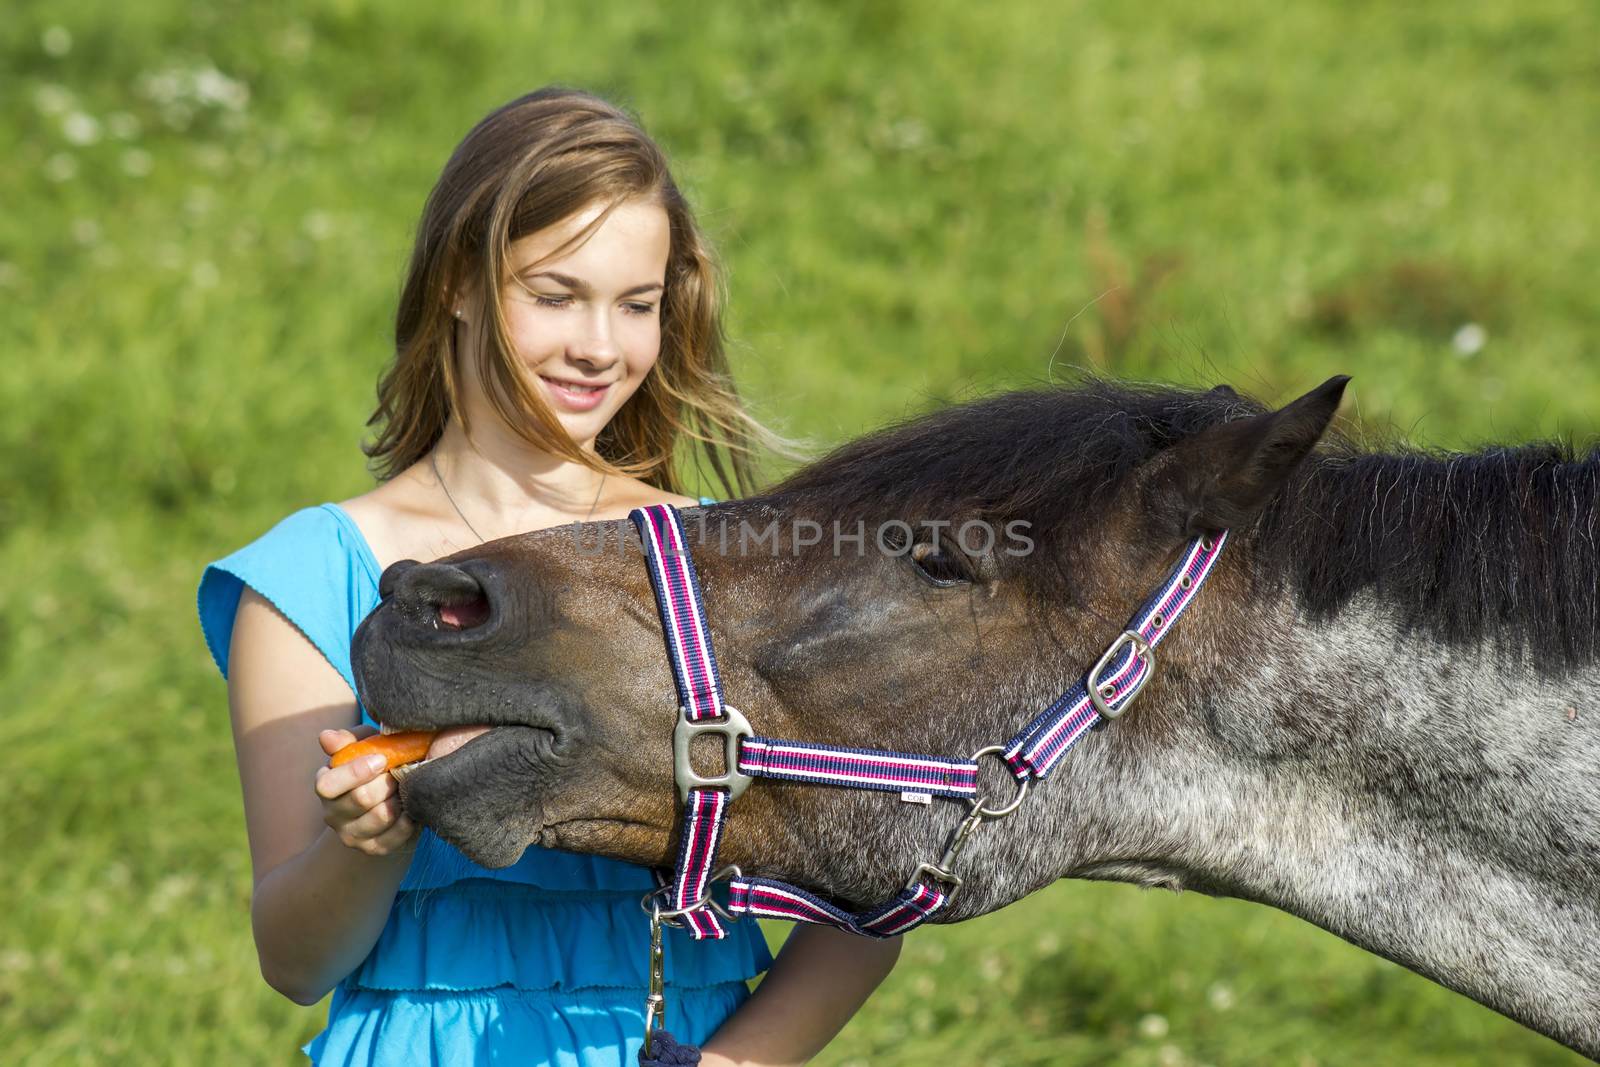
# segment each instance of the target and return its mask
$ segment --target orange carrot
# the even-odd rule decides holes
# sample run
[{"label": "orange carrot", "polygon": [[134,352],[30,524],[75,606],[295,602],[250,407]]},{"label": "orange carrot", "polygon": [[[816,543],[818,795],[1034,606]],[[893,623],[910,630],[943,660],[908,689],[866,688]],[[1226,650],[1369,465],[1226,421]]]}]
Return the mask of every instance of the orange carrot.
[{"label": "orange carrot", "polygon": [[414,731],[374,735],[347,745],[333,754],[329,761],[330,766],[337,767],[366,755],[377,754],[386,757],[388,770],[424,759],[435,734],[431,731]]}]

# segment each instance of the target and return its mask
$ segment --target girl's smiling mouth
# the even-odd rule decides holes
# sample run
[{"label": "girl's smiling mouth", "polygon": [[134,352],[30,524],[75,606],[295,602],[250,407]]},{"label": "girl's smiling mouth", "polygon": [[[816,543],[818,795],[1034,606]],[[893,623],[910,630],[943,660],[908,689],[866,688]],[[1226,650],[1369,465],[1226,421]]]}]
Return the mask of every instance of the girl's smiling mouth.
[{"label": "girl's smiling mouth", "polygon": [[560,380],[540,375],[540,379],[545,384],[547,392],[566,410],[577,412],[584,412],[594,409],[603,401],[607,394],[611,383],[585,383]]}]

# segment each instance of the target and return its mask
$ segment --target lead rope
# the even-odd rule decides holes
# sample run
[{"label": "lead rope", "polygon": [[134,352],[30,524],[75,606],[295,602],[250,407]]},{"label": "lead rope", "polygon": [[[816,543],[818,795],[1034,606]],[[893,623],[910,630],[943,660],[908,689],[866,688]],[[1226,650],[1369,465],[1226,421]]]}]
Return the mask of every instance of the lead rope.
[{"label": "lead rope", "polygon": [[[1180,563],[1081,680],[1032,720],[1006,744],[985,747],[966,760],[882,750],[851,748],[756,737],[742,714],[724,702],[697,577],[677,509],[664,503],[630,512],[643,547],[681,705],[674,736],[675,779],[685,811],[673,880],[641,901],[651,917],[651,980],[641,1064],[699,1063],[699,1052],[674,1041],[660,1026],[666,1009],[661,926],[686,925],[695,940],[727,936],[723,922],[743,914],[831,925],[866,937],[885,938],[900,935],[939,913],[962,883],[955,863],[979,826],[1017,811],[1034,781],[1042,781],[1091,727],[1121,715],[1154,673],[1154,650],[1198,592],[1225,544],[1227,531],[1192,541]],[[935,863],[922,863],[895,898],[854,915],[798,887],[773,879],[745,876],[735,867],[712,875],[728,803],[743,792],[753,776],[898,792],[904,799],[930,803],[933,796],[964,800],[970,808]],[[986,755],[1001,759],[1017,782],[1017,791],[1008,804],[992,807],[977,795],[977,761]],[[689,758],[692,739],[704,733],[723,739],[726,771],[710,778],[696,773]],[[731,874],[726,909],[708,894],[710,884]]]}]

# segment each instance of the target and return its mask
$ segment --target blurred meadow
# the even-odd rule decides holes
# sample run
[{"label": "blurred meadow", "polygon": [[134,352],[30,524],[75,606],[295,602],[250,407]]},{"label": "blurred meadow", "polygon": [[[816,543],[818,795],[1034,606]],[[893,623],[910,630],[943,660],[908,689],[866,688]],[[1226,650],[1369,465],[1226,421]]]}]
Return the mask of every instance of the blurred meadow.
[{"label": "blurred meadow", "polygon": [[[249,872],[223,685],[205,654],[193,608],[200,568],[303,505],[350,496],[370,483],[359,450],[414,224],[430,186],[457,139],[490,107],[550,81],[597,89],[627,103],[664,143],[729,266],[736,372],[760,416],[819,445],[964,397],[1089,372],[1198,384],[1226,381],[1275,402],[1340,372],[1356,375],[1347,412],[1371,432],[1451,448],[1540,435],[1591,439],[1600,425],[1600,207],[1600,8],[1588,0],[1437,2],[860,3],[399,5],[347,0],[294,4],[22,2],[0,21],[0,309],[0,686],[5,785],[0,801],[0,1059],[9,1064],[292,1064],[325,1013],[281,1000],[258,977],[248,924]],[[1570,1064],[1579,1058],[1507,1020],[1282,914],[1236,902],[1065,882],[987,920],[913,935],[897,974],[821,1060],[825,1064],[1365,1065]]]}]

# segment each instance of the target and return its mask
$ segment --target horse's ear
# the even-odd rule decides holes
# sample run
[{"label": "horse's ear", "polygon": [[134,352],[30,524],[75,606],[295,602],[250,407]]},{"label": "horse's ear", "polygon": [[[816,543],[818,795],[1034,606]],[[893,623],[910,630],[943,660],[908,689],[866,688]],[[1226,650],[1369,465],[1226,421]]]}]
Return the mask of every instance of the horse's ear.
[{"label": "horse's ear", "polygon": [[1158,521],[1188,538],[1210,531],[1242,527],[1255,518],[1321,438],[1338,407],[1349,378],[1341,374],[1278,410],[1217,425],[1185,439],[1164,452],[1153,467],[1150,485]]}]

